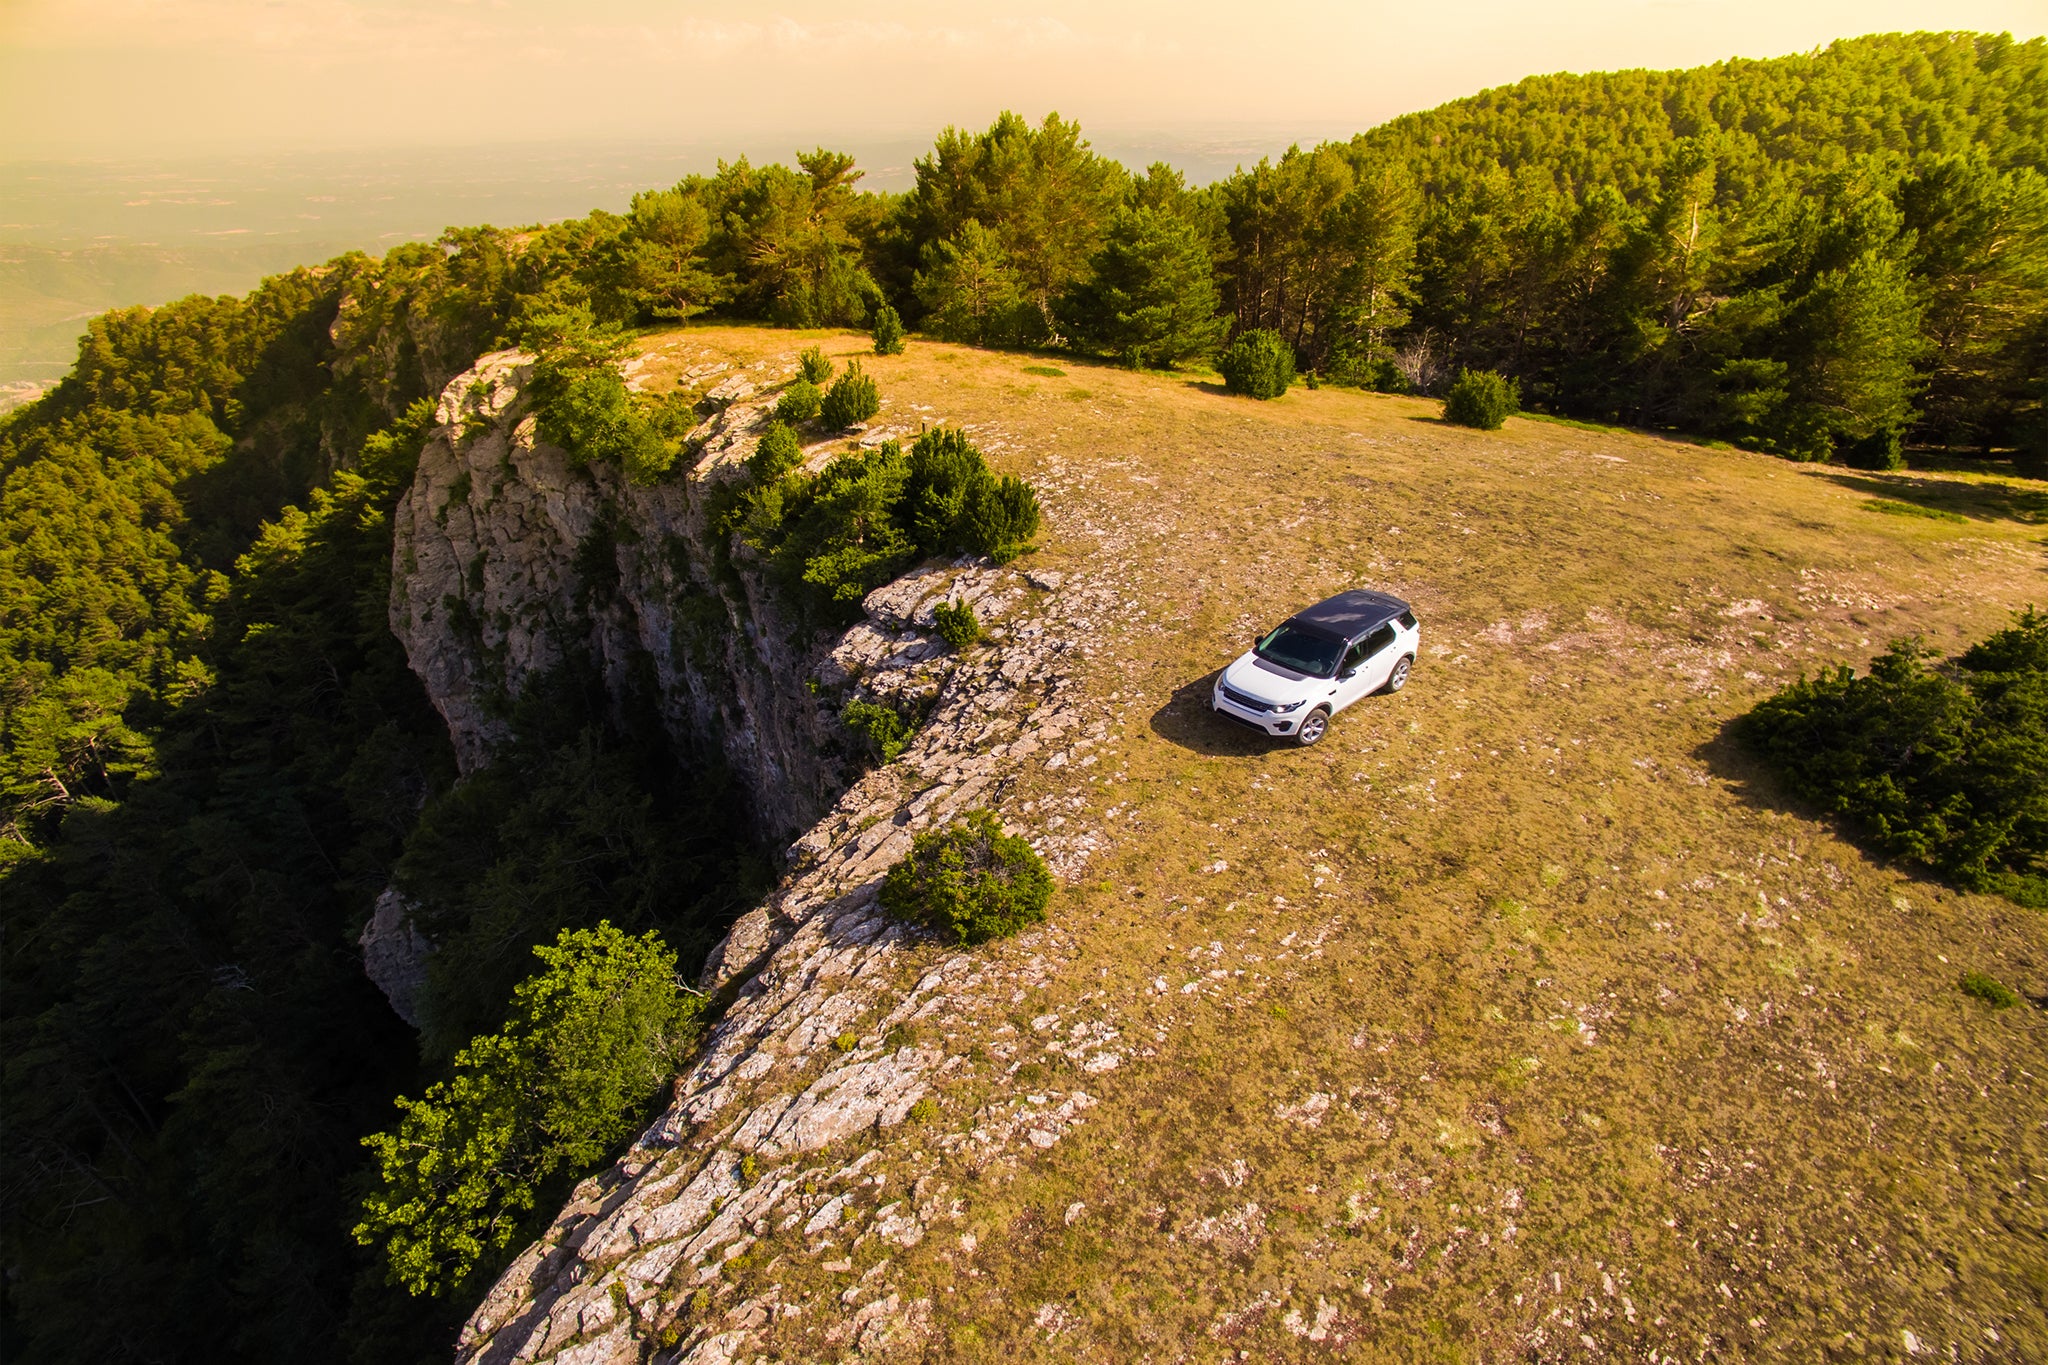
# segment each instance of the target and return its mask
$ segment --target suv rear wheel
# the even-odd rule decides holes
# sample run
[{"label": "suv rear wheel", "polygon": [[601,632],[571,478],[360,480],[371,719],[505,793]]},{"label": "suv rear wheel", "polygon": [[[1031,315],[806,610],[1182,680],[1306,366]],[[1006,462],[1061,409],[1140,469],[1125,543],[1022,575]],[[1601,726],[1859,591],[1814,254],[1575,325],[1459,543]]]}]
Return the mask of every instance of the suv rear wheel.
[{"label": "suv rear wheel", "polygon": [[1296,736],[1298,744],[1305,747],[1313,745],[1322,739],[1326,733],[1330,719],[1330,711],[1324,707],[1318,707],[1303,719]]},{"label": "suv rear wheel", "polygon": [[1404,656],[1395,665],[1387,681],[1383,686],[1382,691],[1389,694],[1397,692],[1402,689],[1410,674],[1413,656]]}]

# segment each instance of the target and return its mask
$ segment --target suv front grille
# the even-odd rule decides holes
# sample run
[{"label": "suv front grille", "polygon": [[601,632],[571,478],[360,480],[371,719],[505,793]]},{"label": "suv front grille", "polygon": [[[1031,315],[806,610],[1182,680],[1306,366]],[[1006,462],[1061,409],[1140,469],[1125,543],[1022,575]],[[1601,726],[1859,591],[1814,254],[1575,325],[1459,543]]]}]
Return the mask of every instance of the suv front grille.
[{"label": "suv front grille", "polygon": [[1222,689],[1224,697],[1233,704],[1245,709],[1261,713],[1269,713],[1275,709],[1272,705],[1244,694],[1226,685]]}]

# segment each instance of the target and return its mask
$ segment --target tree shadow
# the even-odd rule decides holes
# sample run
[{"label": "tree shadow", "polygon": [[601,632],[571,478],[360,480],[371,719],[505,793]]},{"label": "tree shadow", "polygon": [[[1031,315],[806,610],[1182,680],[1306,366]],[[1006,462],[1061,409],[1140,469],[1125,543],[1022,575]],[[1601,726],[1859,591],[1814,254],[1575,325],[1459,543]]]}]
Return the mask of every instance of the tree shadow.
[{"label": "tree shadow", "polygon": [[1768,764],[1755,755],[1740,739],[1738,731],[1742,716],[1734,716],[1723,721],[1712,737],[1695,746],[1691,755],[1715,776],[1724,780],[1742,803],[1752,809],[1785,813],[1824,823],[1831,821],[1827,812],[1795,796],[1784,787]]},{"label": "tree shadow", "polygon": [[1232,396],[1224,384],[1218,381],[1195,378],[1190,378],[1185,381],[1186,387],[1202,392],[1219,396]]},{"label": "tree shadow", "polygon": [[1293,741],[1278,740],[1215,713],[1209,700],[1217,673],[1213,671],[1176,689],[1167,701],[1149,718],[1152,732],[1177,747],[1193,753],[1219,757],[1254,757]]},{"label": "tree shadow", "polygon": [[1815,475],[1842,487],[1877,499],[1982,521],[2007,521],[2030,525],[2048,524],[2048,485],[2032,488],[2000,483],[1920,478],[1911,473],[1856,473],[1829,470]]},{"label": "tree shadow", "polygon": [[1712,773],[1726,782],[1737,799],[1751,810],[1792,816],[1826,828],[1873,866],[1952,893],[1964,890],[1927,867],[1896,859],[1874,846],[1853,823],[1788,789],[1771,767],[1744,744],[1738,733],[1741,716],[1727,718],[1712,737],[1694,748],[1691,755]]}]

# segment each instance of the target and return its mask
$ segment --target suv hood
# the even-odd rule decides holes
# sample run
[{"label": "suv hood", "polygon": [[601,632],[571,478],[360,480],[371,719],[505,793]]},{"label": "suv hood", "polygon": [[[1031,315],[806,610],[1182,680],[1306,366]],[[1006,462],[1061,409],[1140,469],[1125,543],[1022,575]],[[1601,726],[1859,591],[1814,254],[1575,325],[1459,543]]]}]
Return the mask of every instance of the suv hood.
[{"label": "suv hood", "polygon": [[1303,700],[1327,698],[1336,685],[1334,680],[1305,675],[1261,659],[1253,652],[1246,652],[1224,670],[1222,682],[1233,690],[1259,700],[1284,705]]}]

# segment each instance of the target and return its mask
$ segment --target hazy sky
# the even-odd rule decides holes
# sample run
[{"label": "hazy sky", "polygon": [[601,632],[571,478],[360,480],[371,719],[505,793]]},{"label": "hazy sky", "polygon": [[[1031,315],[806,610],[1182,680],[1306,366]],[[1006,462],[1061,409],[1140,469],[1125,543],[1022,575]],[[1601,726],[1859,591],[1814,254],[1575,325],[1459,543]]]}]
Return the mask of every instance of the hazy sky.
[{"label": "hazy sky", "polygon": [[1004,6],[898,0],[713,4],[679,0],[0,0],[0,158],[513,143],[536,138],[666,140],[783,133],[804,143],[930,133],[948,122],[979,127],[1005,106],[1034,117],[1054,108],[1097,131],[1194,133],[1286,126],[1308,137],[1354,129],[1536,72],[1686,65],[1803,50],[1837,37],[1899,29],[1965,28],[2037,36],[2048,30],[2048,0],[1295,0],[1043,0]]}]

